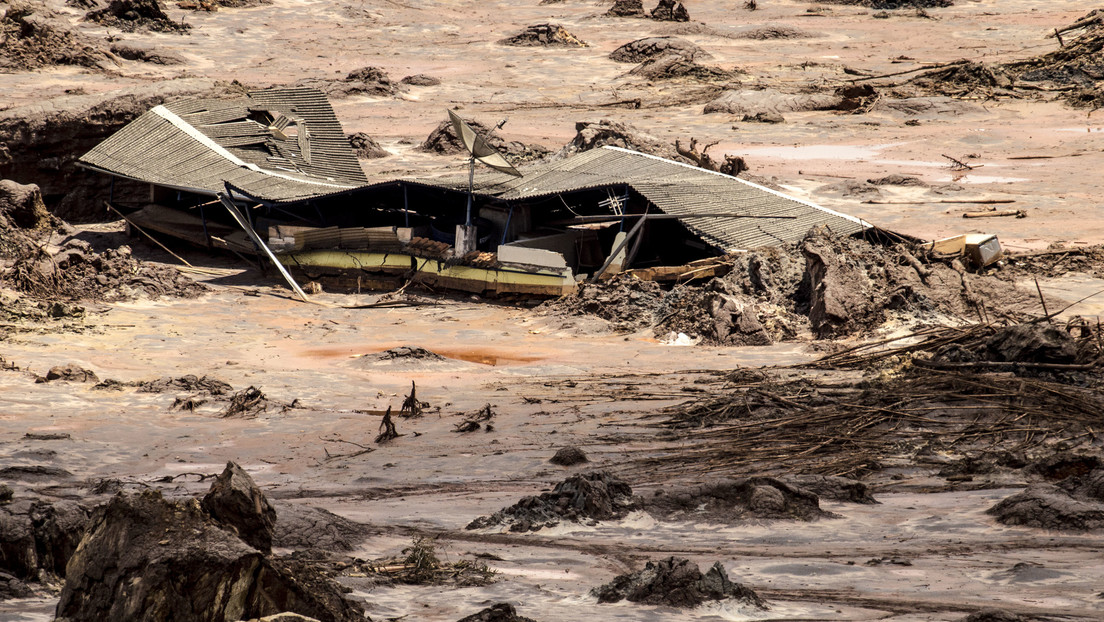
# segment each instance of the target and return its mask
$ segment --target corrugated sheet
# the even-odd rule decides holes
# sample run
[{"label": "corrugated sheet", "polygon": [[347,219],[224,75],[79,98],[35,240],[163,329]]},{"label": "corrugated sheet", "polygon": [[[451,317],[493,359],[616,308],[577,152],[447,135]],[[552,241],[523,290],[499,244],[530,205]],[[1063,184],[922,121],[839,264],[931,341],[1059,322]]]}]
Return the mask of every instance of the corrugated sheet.
[{"label": "corrugated sheet", "polygon": [[[682,221],[688,229],[720,251],[744,250],[800,240],[813,226],[825,225],[840,235],[849,235],[862,230],[866,226],[857,219],[783,194],[740,179],[657,157],[614,147],[604,147],[563,159],[522,170],[524,177],[516,178],[497,173],[479,175],[476,190],[479,194],[507,200],[533,199],[560,193],[606,187],[631,187],[664,213],[685,216],[696,214],[733,214],[755,216],[790,216],[786,219],[691,218]],[[457,177],[427,182],[440,186],[466,190],[467,177]]]},{"label": "corrugated sheet", "polygon": [[[261,200],[296,201],[362,186],[368,182],[325,95],[311,88],[290,88],[255,92],[237,100],[196,99],[167,103],[164,108],[188,125],[182,128],[153,111],[147,112],[80,158],[81,163],[110,173],[160,185],[209,193],[223,191],[225,181]],[[282,132],[288,133],[290,124],[295,123],[295,133],[284,138],[269,130],[264,112],[268,112],[273,121],[284,117]],[[245,163],[247,167],[226,157],[225,152]],[[188,135],[187,126],[201,135]],[[211,142],[225,150],[221,155]],[[204,145],[203,136],[211,140]]]}]

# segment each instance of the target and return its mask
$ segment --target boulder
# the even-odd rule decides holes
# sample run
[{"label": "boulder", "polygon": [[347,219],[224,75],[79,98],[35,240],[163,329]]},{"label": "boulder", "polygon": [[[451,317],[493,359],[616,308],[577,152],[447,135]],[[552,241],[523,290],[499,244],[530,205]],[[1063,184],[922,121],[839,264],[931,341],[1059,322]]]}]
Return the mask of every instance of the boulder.
[{"label": "boulder", "polygon": [[645,12],[643,5],[642,0],[615,0],[614,5],[604,14],[608,16],[619,17],[645,17]]},{"label": "boulder", "polygon": [[389,156],[391,154],[380,146],[379,143],[364,132],[356,132],[348,136],[348,141],[359,159],[375,159]]},{"label": "boulder", "polygon": [[5,219],[8,225],[23,229],[37,229],[51,226],[53,221],[43,202],[42,194],[39,186],[32,184],[21,184],[11,180],[5,179],[0,181],[0,228],[5,227]]},{"label": "boulder", "polygon": [[609,54],[609,58],[617,62],[630,63],[639,63],[651,59],[673,54],[691,60],[710,58],[709,54],[701,47],[687,40],[678,37],[662,36],[660,37],[648,37],[632,41],[619,47]]},{"label": "boulder", "polygon": [[506,603],[498,603],[473,614],[462,618],[457,622],[535,622],[533,619],[518,615],[513,605]]},{"label": "boulder", "polygon": [[651,12],[651,18],[656,20],[663,21],[688,22],[690,20],[689,13],[682,3],[675,0],[660,0],[657,6]]},{"label": "boulder", "polygon": [[236,533],[244,542],[265,553],[271,552],[272,543],[277,516],[274,510],[263,493],[248,474],[235,463],[231,461],[217,478],[202,501],[202,507],[224,527]]},{"label": "boulder", "polygon": [[363,608],[344,599],[341,588],[312,567],[292,561],[269,558],[209,519],[197,500],[175,501],[165,500],[159,491],[144,491],[135,495],[120,493],[94,511],[84,538],[68,563],[65,582],[57,608],[57,622],[107,622],[171,620],[185,621],[242,620],[290,612],[322,620],[339,622],[364,621]]}]

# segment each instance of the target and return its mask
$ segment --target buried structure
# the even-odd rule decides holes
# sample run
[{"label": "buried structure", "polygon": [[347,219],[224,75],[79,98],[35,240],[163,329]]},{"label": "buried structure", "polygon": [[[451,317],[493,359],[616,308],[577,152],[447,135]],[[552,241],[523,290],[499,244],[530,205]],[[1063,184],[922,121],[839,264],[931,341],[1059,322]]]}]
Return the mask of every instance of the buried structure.
[{"label": "buried structure", "polygon": [[[138,227],[210,247],[249,253],[260,252],[222,206],[232,202],[284,265],[301,275],[341,288],[394,288],[406,281],[474,293],[558,296],[571,291],[586,274],[593,280],[632,268],[639,277],[657,280],[702,277],[700,259],[799,240],[812,227],[825,226],[840,237],[876,231],[862,221],[734,177],[642,153],[609,146],[525,167],[520,178],[495,171],[444,179],[401,179],[372,182],[365,177],[324,94],[313,89],[295,88],[254,92],[239,100],[181,100],[154,108],[80,158],[82,167],[151,185],[147,204],[113,206]],[[457,252],[456,231],[476,237],[475,251]]]}]

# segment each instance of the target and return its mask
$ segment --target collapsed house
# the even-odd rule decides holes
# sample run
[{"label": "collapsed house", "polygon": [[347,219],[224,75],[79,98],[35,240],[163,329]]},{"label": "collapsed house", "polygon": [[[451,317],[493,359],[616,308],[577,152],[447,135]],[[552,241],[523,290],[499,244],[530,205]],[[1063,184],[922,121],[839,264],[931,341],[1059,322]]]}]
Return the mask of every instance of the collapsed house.
[{"label": "collapsed house", "polygon": [[[669,279],[697,272],[710,276],[700,263],[710,257],[800,240],[811,227],[826,226],[838,235],[855,235],[872,229],[860,220],[737,178],[646,154],[609,146],[526,167],[521,178],[481,170],[470,187],[468,175],[435,179],[398,179],[372,182],[366,178],[324,94],[311,88],[291,88],[253,92],[238,100],[193,99],[157,106],[80,158],[82,167],[150,184],[148,203],[115,206],[136,227],[211,247],[252,254],[260,251],[216,197],[233,202],[283,265],[304,276],[344,288],[394,288],[407,281],[473,293],[557,296],[573,290],[578,279],[604,277],[630,268],[643,278]],[[456,225],[473,224],[478,240],[475,252],[456,253]],[[473,221],[467,221],[469,199]]]}]

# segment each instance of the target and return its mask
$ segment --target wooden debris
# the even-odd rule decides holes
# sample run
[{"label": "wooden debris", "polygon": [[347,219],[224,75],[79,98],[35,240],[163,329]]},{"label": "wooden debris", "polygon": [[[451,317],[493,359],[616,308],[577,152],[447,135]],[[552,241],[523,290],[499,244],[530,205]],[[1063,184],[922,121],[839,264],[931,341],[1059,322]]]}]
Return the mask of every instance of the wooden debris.
[{"label": "wooden debris", "polygon": [[1005,210],[1003,211],[968,212],[967,212],[962,215],[963,218],[978,218],[1001,217],[1008,217],[1025,218],[1027,215],[1025,211],[1021,210]]}]

